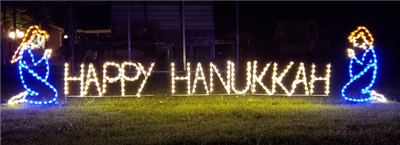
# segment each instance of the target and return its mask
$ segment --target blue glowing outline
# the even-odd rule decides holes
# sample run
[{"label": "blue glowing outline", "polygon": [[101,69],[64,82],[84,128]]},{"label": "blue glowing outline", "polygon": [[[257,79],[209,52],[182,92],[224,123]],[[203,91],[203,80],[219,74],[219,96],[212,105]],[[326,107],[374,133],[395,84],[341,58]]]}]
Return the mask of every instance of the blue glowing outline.
[{"label": "blue glowing outline", "polygon": [[[373,94],[371,94],[371,90],[370,89],[373,85],[375,82],[378,67],[377,66],[377,60],[375,52],[373,46],[371,46],[368,50],[367,48],[363,55],[361,62],[354,54],[350,61],[349,68],[350,81],[346,83],[345,87],[344,85],[341,91],[342,97],[346,99],[347,100],[357,102],[362,102],[369,101],[373,99]],[[357,99],[351,98],[345,95],[344,93],[348,86],[353,82],[362,76],[366,72],[371,68],[372,66],[373,68],[373,77],[371,81],[368,86],[362,89],[361,88],[361,93],[364,94],[369,94],[370,96],[369,98],[361,99]],[[366,63],[368,64],[361,72],[354,76],[353,73],[352,69],[353,67],[353,60],[355,60],[355,62],[361,65],[364,65],[365,56],[370,50],[373,54],[373,62],[370,61]]]},{"label": "blue glowing outline", "polygon": [[[20,78],[24,88],[25,88],[27,92],[22,98],[24,102],[27,102],[31,104],[48,104],[55,103],[58,96],[58,93],[56,89],[50,84],[47,81],[49,74],[49,64],[48,59],[44,54],[41,59],[36,62],[35,62],[33,53],[32,53],[31,49],[24,49],[22,53],[20,54],[21,58],[19,61],[19,67],[18,65],[19,70]],[[53,99],[44,101],[36,101],[28,100],[26,99],[27,95],[36,96],[40,95],[39,94],[39,93],[32,90],[25,84],[25,82],[24,78],[22,74],[23,69],[29,70],[27,71],[38,80],[42,82],[51,89],[52,89],[55,94]],[[34,66],[36,66],[42,62],[44,59],[44,61],[46,65],[46,72],[45,77],[44,79],[36,73],[31,69],[30,69],[25,60],[23,60],[23,55],[25,52],[26,51],[27,51],[31,57],[31,60]]]}]

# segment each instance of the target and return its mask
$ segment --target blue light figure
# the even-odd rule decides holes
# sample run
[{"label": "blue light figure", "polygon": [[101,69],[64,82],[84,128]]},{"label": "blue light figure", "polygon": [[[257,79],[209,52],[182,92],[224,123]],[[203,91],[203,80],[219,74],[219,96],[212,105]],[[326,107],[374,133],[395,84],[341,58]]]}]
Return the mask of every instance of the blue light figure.
[{"label": "blue light figure", "polygon": [[[48,35],[46,31],[40,30],[38,26],[31,26],[27,31],[23,40],[15,53],[11,62],[12,63],[18,62],[18,68],[21,81],[25,91],[11,98],[8,102],[8,104],[13,104],[22,102],[26,102],[32,104],[48,104],[55,103],[58,96],[57,90],[48,82],[49,70],[49,64],[48,60],[50,57],[51,49],[45,49],[43,56],[39,58],[41,59],[35,60],[35,56],[33,50],[39,50],[40,48],[44,48],[44,44],[47,39],[48,41]],[[38,67],[45,65],[45,73],[39,73]],[[44,97],[48,98],[42,100],[38,97]]]},{"label": "blue light figure", "polygon": [[[349,39],[350,43],[352,43],[355,48],[355,49],[350,48],[346,50],[348,51],[348,55],[351,59],[350,59],[350,64],[349,64],[349,75],[350,75],[350,80],[346,84],[345,86],[343,86],[342,90],[341,90],[342,97],[345,98],[346,100],[355,102],[365,102],[365,101],[377,100],[377,101],[385,102],[386,98],[382,95],[373,90],[371,90],[375,82],[378,66],[377,66],[377,58],[376,57],[375,51],[373,46],[373,41],[375,40],[372,38],[372,36],[365,27],[358,27],[359,28],[351,33],[351,34],[348,39]],[[355,49],[362,49],[365,52],[362,54],[361,61],[355,52]],[[354,93],[349,90],[349,87],[352,87],[357,89],[357,91],[360,91],[355,93],[360,93],[360,95],[352,95],[350,93]],[[358,71],[357,73],[355,68],[361,68],[361,71]],[[367,83],[363,82],[362,80],[368,80]],[[359,43],[357,41],[361,40],[363,42]],[[370,40],[367,39],[367,38],[370,38]],[[365,34],[369,34],[367,36]],[[359,84],[362,84],[362,85],[359,85]]]}]

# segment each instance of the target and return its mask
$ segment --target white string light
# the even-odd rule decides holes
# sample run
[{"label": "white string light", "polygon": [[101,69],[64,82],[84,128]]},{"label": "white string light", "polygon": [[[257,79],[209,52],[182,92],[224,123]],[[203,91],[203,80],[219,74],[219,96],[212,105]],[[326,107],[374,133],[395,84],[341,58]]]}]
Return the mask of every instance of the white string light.
[{"label": "white string light", "polygon": [[256,83],[258,83],[265,91],[268,95],[272,95],[273,93],[266,87],[262,81],[262,79],[267,71],[271,63],[267,63],[263,70],[259,76],[256,75],[257,69],[257,61],[254,61],[253,68],[253,74],[252,79],[253,77],[252,86],[252,93],[255,93],[256,91]]},{"label": "white string light", "polygon": [[171,93],[174,94],[175,92],[175,80],[187,80],[187,92],[189,96],[191,94],[190,85],[190,73],[191,75],[190,68],[190,63],[187,63],[187,76],[185,77],[175,77],[175,64],[173,63],[171,63],[171,70],[172,86],[171,86],[172,88]]},{"label": "white string light", "polygon": [[235,85],[235,72],[234,65],[236,64],[232,63],[231,64],[231,87],[233,91],[237,94],[243,94],[247,92],[250,88],[251,84],[251,62],[247,62],[247,75],[246,80],[247,80],[245,89],[241,91],[236,90]]},{"label": "white string light", "polygon": [[65,63],[64,76],[64,94],[67,95],[69,94],[69,81],[79,81],[80,83],[80,96],[84,96],[85,95],[84,88],[84,64],[81,64],[80,67],[81,67],[80,72],[80,77],[70,77],[68,71],[69,73],[69,64],[67,63]]},{"label": "white string light", "polygon": [[[307,80],[304,64],[304,63],[301,62],[298,70],[297,73],[296,77],[292,84],[292,88],[289,94],[287,95],[291,96],[294,92],[296,88],[297,85],[301,83],[305,84],[304,85],[305,94],[308,95],[309,93],[308,89]],[[300,75],[304,76],[301,78],[303,79],[299,79]]]},{"label": "white string light", "polygon": [[[192,93],[190,94],[194,94],[196,89],[196,85],[198,80],[202,80],[203,82],[204,88],[206,91],[207,96],[209,93],[207,85],[205,76],[203,70],[203,69],[200,62],[198,63],[197,64],[197,65],[195,77],[193,84]],[[200,73],[200,78],[199,76]]]},{"label": "white string light", "polygon": [[[125,96],[125,81],[133,81],[138,80],[139,76],[141,75],[141,71],[140,67],[136,64],[131,62],[124,62],[121,66],[120,73],[121,79],[120,77],[121,83],[121,96]],[[125,75],[125,66],[129,66],[127,65],[132,66],[134,66],[136,68],[136,72],[137,72],[135,77],[129,77]]]},{"label": "white string light", "polygon": [[276,84],[277,84],[285,91],[286,95],[287,93],[290,97],[290,93],[282,83],[282,80],[285,75],[294,63],[292,62],[290,62],[288,66],[286,68],[279,76],[280,77],[276,77],[277,73],[276,70],[277,72],[277,65],[278,65],[275,61],[274,66],[272,78],[272,83],[273,81],[272,88],[272,93],[275,93],[276,91]]},{"label": "white string light", "polygon": [[85,86],[84,95],[85,95],[89,92],[87,92],[92,81],[93,82],[94,82],[97,88],[97,89],[99,96],[102,96],[102,92],[100,86],[97,76],[97,74],[94,67],[92,63],[90,63],[89,66],[88,70],[87,75]]},{"label": "white string light", "polygon": [[147,81],[148,77],[150,77],[151,74],[154,66],[155,64],[156,63],[152,63],[148,71],[146,72],[144,68],[141,63],[138,63],[139,67],[143,74],[145,78],[144,79],[142,83],[141,84],[140,88],[138,90],[137,96],[140,97],[140,93],[141,93]]},{"label": "white string light", "polygon": [[231,64],[230,66],[231,61],[228,61],[227,64],[227,72],[226,83],[224,80],[218,70],[216,66],[211,62],[210,63],[210,93],[214,92],[213,91],[214,84],[213,81],[213,72],[216,73],[220,81],[224,87],[228,94],[230,94],[230,80]]},{"label": "white string light", "polygon": [[[116,63],[112,62],[106,62],[103,66],[103,86],[102,90],[104,95],[106,92],[107,83],[110,82],[108,83],[113,83],[121,79],[121,73],[119,72],[121,69],[120,65]],[[107,72],[107,67],[109,66],[113,66],[117,68],[119,73],[118,74],[116,77],[111,78],[106,74]],[[122,88],[121,89],[122,91]]]},{"label": "white string light", "polygon": [[24,100],[23,98],[28,95],[28,91],[23,91],[25,92],[21,92],[20,94],[14,96],[9,100],[7,104],[11,105],[19,103],[21,103],[25,102],[25,98]]},{"label": "white string light", "polygon": [[[206,90],[206,94],[211,94],[214,90],[214,73],[217,75],[228,95],[233,90],[235,94],[244,94],[250,89],[252,94],[256,93],[256,87],[257,83],[264,89],[267,95],[273,95],[276,91],[276,85],[277,83],[285,92],[288,96],[293,95],[298,84],[304,84],[305,95],[313,94],[314,84],[315,81],[326,81],[325,94],[329,94],[330,64],[327,65],[327,73],[325,77],[315,77],[315,64],[312,65],[311,76],[311,81],[309,82],[311,89],[309,94],[308,87],[306,73],[304,63],[300,63],[295,79],[292,84],[292,87],[290,91],[286,88],[282,82],[282,80],[294,63],[290,62],[286,68],[278,76],[277,69],[277,64],[275,61],[272,76],[272,90],[268,89],[262,80],[272,63],[267,63],[261,72],[257,75],[257,61],[253,61],[253,68],[251,62],[247,62],[246,85],[243,90],[237,90],[235,87],[235,64],[230,61],[227,61],[227,75],[225,80],[215,65],[210,61],[210,86],[208,86],[201,63],[197,63],[196,73],[194,77],[193,86],[191,86],[191,80],[190,63],[187,63],[187,71],[185,76],[176,76],[175,68],[175,64],[171,62],[171,91],[174,95],[176,87],[175,84],[177,80],[187,80],[187,95],[193,95],[196,91],[198,81],[203,81],[204,89]],[[86,78],[84,78],[84,64],[81,64],[81,73],[80,77],[71,77],[68,73],[69,64],[65,63],[65,74],[64,81],[65,94],[68,95],[68,81],[81,81],[81,97],[86,95],[91,82],[95,82],[97,89],[99,92],[99,96],[103,96],[107,91],[107,83],[114,83],[120,80],[121,82],[121,95],[125,97],[125,81],[135,81],[139,79],[141,74],[143,73],[144,79],[141,83],[136,96],[140,97],[144,87],[152,73],[155,63],[152,63],[147,72],[141,63],[124,62],[121,65],[114,62],[106,62],[103,66],[103,74],[102,87],[100,87],[93,64],[89,64],[88,70]],[[138,71],[134,77],[128,77],[125,73],[126,66],[133,66]],[[107,75],[107,68],[110,66],[117,68],[119,72],[117,76],[111,77]]]},{"label": "white string light", "polygon": [[186,71],[187,71],[186,77],[175,77],[175,63],[171,63],[171,70],[172,86],[171,86],[172,88],[171,93],[174,94],[175,94],[175,80],[187,80],[187,92],[189,96],[190,94],[190,63],[187,63],[186,67]]},{"label": "white string light", "polygon": [[309,83],[310,85],[310,94],[312,95],[314,92],[314,85],[315,81],[325,81],[325,94],[328,95],[329,95],[330,91],[330,75],[331,69],[330,71],[331,65],[329,64],[327,64],[326,74],[325,77],[315,77],[315,69],[316,67],[314,63],[312,65],[311,75],[311,79]]}]

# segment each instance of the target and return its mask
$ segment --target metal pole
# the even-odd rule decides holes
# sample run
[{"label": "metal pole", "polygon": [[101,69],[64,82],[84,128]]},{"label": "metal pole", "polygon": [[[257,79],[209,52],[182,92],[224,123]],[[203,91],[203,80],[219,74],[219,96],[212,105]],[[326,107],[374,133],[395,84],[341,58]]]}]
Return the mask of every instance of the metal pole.
[{"label": "metal pole", "polygon": [[185,19],[184,12],[184,1],[182,1],[181,11],[182,27],[182,33],[183,47],[182,45],[183,49],[182,47],[183,51],[183,70],[186,71],[186,41],[185,36],[186,38],[185,31],[185,21],[184,17]]},{"label": "metal pole", "polygon": [[[127,39],[128,43],[128,60],[130,63],[131,59],[131,35],[130,26],[131,28],[130,23],[130,5],[128,0],[127,5],[128,3],[127,12],[128,10],[127,15],[127,21],[128,33],[127,31],[128,35],[128,41]],[[130,66],[129,67],[130,69]]]},{"label": "metal pole", "polygon": [[75,71],[75,59],[74,55],[75,55],[74,51],[75,37],[75,31],[74,26],[75,28],[74,19],[74,8],[72,0],[70,3],[70,39],[71,55],[71,67],[72,71]]},{"label": "metal pole", "polygon": [[13,30],[15,34],[16,37],[17,34],[16,29],[17,31],[16,24],[16,8],[14,4],[13,6],[13,10],[12,8],[13,12]]},{"label": "metal pole", "polygon": [[16,44],[15,40],[16,41],[17,34],[16,29],[17,31],[16,24],[16,7],[14,4],[12,9],[13,13],[12,16],[13,14],[13,31],[15,34],[15,39],[12,40],[11,47],[13,51],[17,49],[15,48],[17,44]]},{"label": "metal pole", "polygon": [[[8,56],[9,52],[5,50],[9,50],[10,49],[6,48],[5,43],[4,41],[6,40],[2,39],[2,43],[1,46],[2,52],[3,64],[6,65],[6,61],[7,61],[5,56]],[[8,31],[5,31],[7,26],[5,25],[7,24],[6,19],[6,8],[8,8],[4,6],[2,9],[3,9],[3,24],[4,24],[2,28],[3,29],[2,32],[6,32]],[[7,36],[7,34],[3,33],[2,34],[2,36],[6,38]]]},{"label": "metal pole", "polygon": [[239,68],[239,58],[240,60],[239,55],[239,1],[236,1],[236,65],[235,63],[236,67],[236,72],[238,72]]}]

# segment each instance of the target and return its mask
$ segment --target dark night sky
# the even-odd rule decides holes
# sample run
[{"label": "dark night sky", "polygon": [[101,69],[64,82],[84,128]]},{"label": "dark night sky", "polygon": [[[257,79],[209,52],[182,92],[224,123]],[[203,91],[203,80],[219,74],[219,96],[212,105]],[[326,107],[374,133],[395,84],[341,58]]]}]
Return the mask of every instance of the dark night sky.
[{"label": "dark night sky", "polygon": [[[277,20],[288,18],[292,18],[296,16],[303,18],[309,18],[316,21],[319,25],[329,27],[334,34],[343,32],[344,33],[348,33],[354,29],[359,25],[365,25],[377,36],[384,32],[391,33],[399,33],[400,29],[396,27],[400,25],[400,21],[398,15],[400,15],[400,10],[397,10],[400,2],[283,2],[261,1],[249,2],[241,1],[239,5],[240,18],[239,22],[240,30],[259,33],[265,31]],[[92,6],[84,5],[77,8],[78,18],[78,23],[83,27],[110,27],[110,10],[108,6]],[[215,15],[217,37],[235,31],[235,2],[220,1],[216,2]]]},{"label": "dark night sky", "polygon": [[[359,25],[365,25],[372,32],[376,39],[377,43],[381,41],[384,42],[390,41],[395,42],[400,40],[397,36],[400,32],[399,25],[400,27],[400,11],[397,6],[400,5],[400,2],[283,2],[261,1],[249,2],[241,1],[239,5],[239,30],[260,35],[272,32],[274,22],[281,19],[290,18],[297,16],[301,18],[309,18],[317,22],[321,26],[325,26],[330,28],[333,41],[337,38],[347,37],[347,35]],[[94,28],[94,29],[110,27],[110,9],[106,6],[90,6],[86,5],[78,7],[78,27],[83,28]],[[235,2],[218,1],[215,8],[216,34],[217,38],[235,31]],[[346,39],[340,41],[336,41],[345,43]]]},{"label": "dark night sky", "polygon": [[[251,2],[241,1],[239,5],[240,19],[239,24],[240,30],[261,36],[266,35],[272,35],[274,28],[274,24],[277,20],[296,17],[297,16],[301,18],[309,18],[317,22],[321,26],[325,26],[329,28],[331,32],[331,49],[337,49],[342,48],[347,42],[347,37],[351,31],[355,29],[360,25],[366,26],[372,33],[376,41],[376,45],[383,49],[394,51],[398,52],[399,48],[396,43],[400,42],[399,31],[400,22],[399,18],[400,12],[398,6],[400,2],[291,2],[255,1]],[[111,2],[77,2],[81,5],[77,9],[78,19],[78,29],[99,29],[110,28],[110,21],[111,17],[109,4]],[[235,31],[235,2],[217,1],[215,7],[216,38],[218,39],[227,34]],[[44,4],[57,6],[57,12],[55,14],[57,25],[62,26],[66,24],[66,17],[69,16],[65,14],[68,4],[67,2],[18,2],[30,5],[35,4]]]},{"label": "dark night sky", "polygon": [[[333,36],[347,35],[359,25],[365,25],[377,37],[381,37],[384,39],[393,39],[400,31],[398,27],[400,23],[399,17],[400,13],[398,9],[399,2],[318,2],[271,2],[265,1],[263,2],[239,2],[239,9],[240,13],[239,20],[239,29],[245,31],[258,32],[263,31],[276,20],[290,18],[297,16],[301,18],[309,18],[317,22],[321,26],[325,26],[330,28]],[[235,2],[217,2],[216,21],[216,25],[230,29],[225,31],[235,31]],[[381,34],[387,34],[385,36]],[[221,19],[223,18],[228,20]]]},{"label": "dark night sky", "polygon": [[[273,33],[274,27],[274,23],[278,20],[289,18],[293,18],[297,16],[301,18],[309,18],[315,21],[321,26],[327,26],[330,30],[330,47],[335,55],[342,56],[345,62],[345,45],[347,45],[347,38],[351,31],[355,30],[360,25],[366,26],[371,32],[375,40],[374,44],[378,54],[385,57],[380,58],[382,63],[383,69],[392,69],[394,72],[400,70],[400,65],[395,65],[396,69],[390,68],[389,64],[393,63],[400,62],[396,54],[400,52],[400,46],[396,43],[400,42],[400,9],[398,9],[400,2],[276,2],[261,1],[257,2],[239,2],[239,9],[240,13],[239,20],[239,30],[260,35],[265,35]],[[215,14],[217,37],[235,31],[235,2],[217,2]]]},{"label": "dark night sky", "polygon": [[[317,22],[321,26],[329,27],[331,34],[330,47],[333,54],[342,57],[346,62],[346,56],[345,47],[347,44],[347,36],[360,25],[366,26],[371,32],[375,39],[375,46],[377,53],[384,57],[379,59],[384,69],[389,69],[389,63],[400,62],[396,55],[399,51],[399,47],[396,42],[400,42],[400,29],[397,27],[400,26],[400,20],[398,20],[400,13],[396,2],[389,2],[381,1],[377,2],[371,1],[364,2],[350,1],[273,1],[253,0],[240,0],[239,12],[240,18],[239,22],[240,30],[246,32],[260,36],[271,36],[274,32],[274,25],[277,20],[288,19],[296,17],[303,18],[308,18]],[[235,31],[235,0],[216,0],[215,11],[216,37],[218,39],[227,34]],[[107,28],[110,24],[110,19],[109,8],[105,7],[89,8],[80,7],[77,11],[79,15],[78,20],[78,28],[88,28],[93,24],[98,28]],[[393,70],[400,72],[400,65]]]}]

